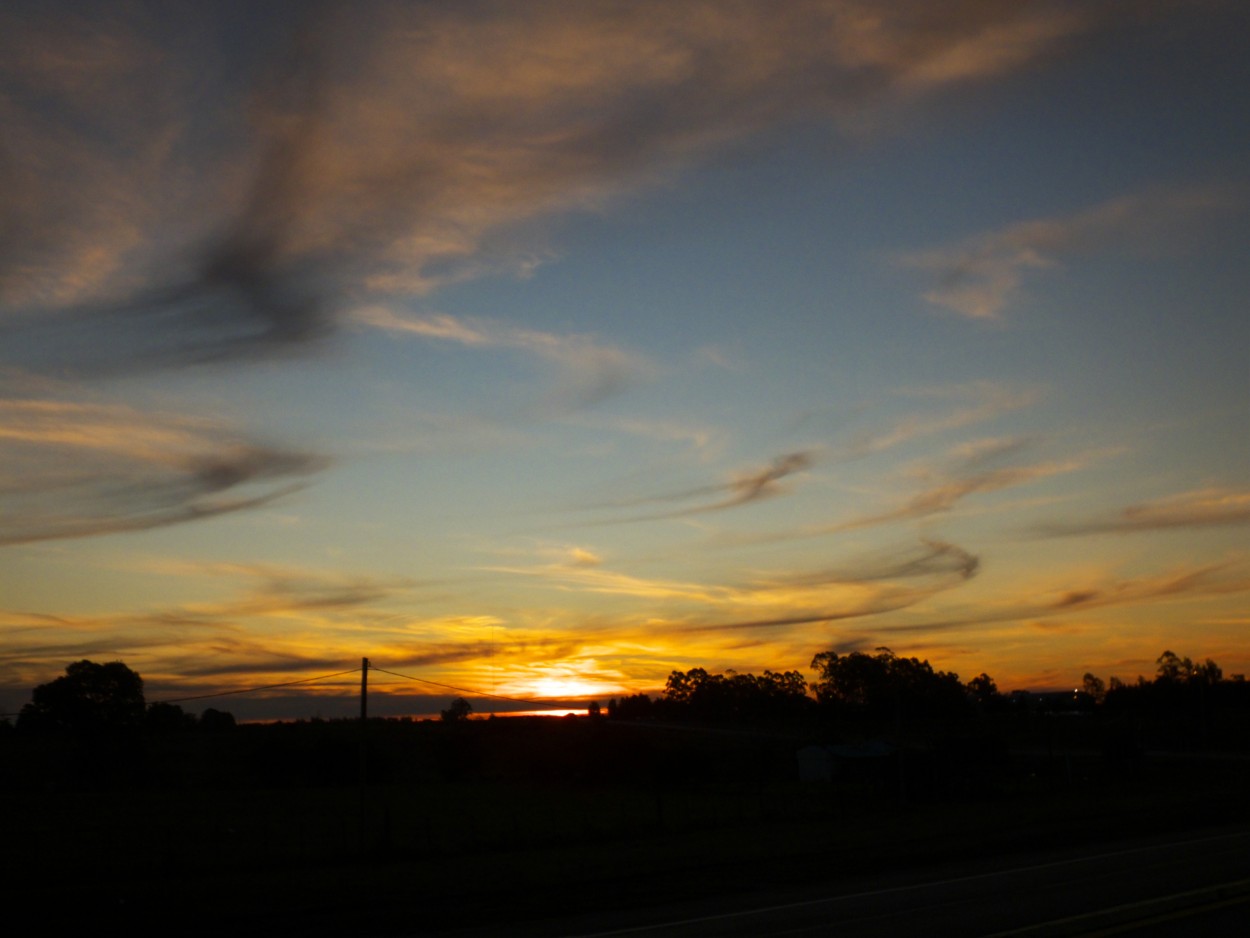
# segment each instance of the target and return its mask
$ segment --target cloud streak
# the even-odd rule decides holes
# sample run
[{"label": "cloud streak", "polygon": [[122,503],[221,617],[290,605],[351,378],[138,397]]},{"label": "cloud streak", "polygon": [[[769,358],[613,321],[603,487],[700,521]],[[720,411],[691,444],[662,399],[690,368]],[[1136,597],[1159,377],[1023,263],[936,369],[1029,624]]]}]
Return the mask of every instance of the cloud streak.
[{"label": "cloud streak", "polygon": [[488,272],[524,273],[547,256],[532,223],[568,211],[594,211],[624,192],[664,183],[710,153],[787,122],[812,119],[861,126],[867,110],[1020,69],[1091,30],[1102,14],[1053,5],[967,4],[939,15],[920,0],[880,8],[870,3],[660,3],[572,3],[419,5],[372,3],[364,10],[295,4],[201,9],[186,21],[51,4],[0,13],[0,116],[6,128],[6,165],[0,175],[0,306],[24,344],[38,348],[45,366],[110,370],[241,359],[306,347],[327,333],[363,296],[417,295]]},{"label": "cloud streak", "polygon": [[549,403],[578,407],[592,405],[616,394],[654,372],[652,366],[640,356],[597,342],[593,337],[581,335],[562,335],[514,326],[494,320],[458,318],[444,314],[400,316],[386,308],[374,305],[355,310],[352,318],[362,325],[396,335],[406,335],[436,342],[447,342],[470,348],[516,350],[550,363],[557,373],[557,389],[550,397]]},{"label": "cloud streak", "polygon": [[988,493],[1025,485],[1038,480],[1079,468],[1081,464],[1076,461],[1039,463],[1026,466],[1002,467],[958,476],[949,480],[940,482],[918,493],[899,506],[884,512],[854,518],[820,529],[825,533],[877,526],[900,521],[916,520],[951,511],[970,496]]},{"label": "cloud streak", "polygon": [[[225,584],[225,598],[136,609],[104,615],[69,614],[53,616],[0,608],[0,624],[8,631],[21,629],[26,635],[20,647],[0,650],[0,673],[28,672],[37,665],[55,670],[74,657],[121,656],[135,660],[145,677],[166,677],[171,673],[190,679],[208,675],[233,675],[239,681],[293,671],[340,670],[343,662],[358,659],[356,644],[361,621],[373,621],[375,640],[384,644],[390,636],[378,620],[387,603],[407,594],[414,586],[410,582],[256,565],[230,564],[202,565],[158,563],[149,570],[153,576],[193,577],[215,587]],[[156,670],[146,664],[149,660],[161,662]]]},{"label": "cloud streak", "polygon": [[981,568],[979,558],[954,544],[929,539],[917,546],[862,557],[844,566],[806,572],[748,576],[740,583],[704,583],[648,578],[566,560],[538,565],[489,568],[494,572],[536,578],[572,591],[627,597],[645,605],[648,633],[654,636],[672,632],[709,632],[776,628],[875,616],[897,611],[972,580]]},{"label": "cloud streak", "polygon": [[0,400],[0,497],[5,505],[0,521],[0,546],[145,530],[197,521],[265,506],[304,487],[306,478],[324,468],[328,460],[315,454],[272,446],[241,438],[217,423],[170,415],[145,413],[123,405],[12,398]]},{"label": "cloud streak", "polygon": [[787,494],[791,490],[785,480],[800,474],[814,463],[814,454],[809,451],[797,451],[777,456],[770,464],[735,474],[725,482],[683,490],[679,492],[616,501],[594,507],[601,508],[628,508],[658,503],[667,503],[700,499],[703,503],[672,510],[628,516],[597,523],[615,524],[672,519],[727,510]]},{"label": "cloud streak", "polygon": [[1136,606],[1159,602],[1220,596],[1250,591],[1250,573],[1244,563],[1230,562],[1191,568],[1179,568],[1155,574],[1132,578],[1107,579],[1077,588],[1067,587],[1053,590],[1032,602],[1018,603],[947,618],[887,627],[908,631],[939,631],[1006,622],[1024,623],[1032,620],[1088,612],[1120,606]]},{"label": "cloud streak", "polygon": [[856,434],[850,442],[842,445],[834,451],[842,459],[858,459],[874,455],[921,438],[989,421],[1004,415],[1031,406],[1039,396],[1034,390],[1011,387],[992,382],[983,381],[962,385],[900,389],[898,395],[907,399],[947,404],[945,412],[912,413],[885,426]]},{"label": "cloud streak", "polygon": [[922,520],[954,511],[972,497],[1024,486],[1055,476],[1079,470],[1087,464],[1088,456],[1011,465],[995,465],[1018,455],[1029,447],[1031,441],[1020,439],[988,439],[957,447],[948,465],[939,467],[920,466],[910,474],[925,484],[917,492],[900,503],[881,511],[859,514],[833,522],[812,524],[797,529],[769,534],[721,534],[715,542],[727,545],[778,542],[813,538],[905,522]]},{"label": "cloud streak", "polygon": [[963,584],[975,577],[980,569],[980,558],[955,545],[939,541],[923,541],[919,547],[863,558],[851,566],[812,573],[792,574],[758,584],[756,588],[765,594],[772,592],[790,599],[792,605],[808,605],[806,610],[768,617],[754,617],[681,625],[681,631],[706,632],[774,629],[875,617],[902,610]]},{"label": "cloud streak", "polygon": [[1049,537],[1061,537],[1102,534],[1125,534],[1182,529],[1245,525],[1250,524],[1250,492],[1223,488],[1210,488],[1183,493],[1165,498],[1128,506],[1112,515],[1081,521],[1041,525],[1035,529],[1038,534]]}]

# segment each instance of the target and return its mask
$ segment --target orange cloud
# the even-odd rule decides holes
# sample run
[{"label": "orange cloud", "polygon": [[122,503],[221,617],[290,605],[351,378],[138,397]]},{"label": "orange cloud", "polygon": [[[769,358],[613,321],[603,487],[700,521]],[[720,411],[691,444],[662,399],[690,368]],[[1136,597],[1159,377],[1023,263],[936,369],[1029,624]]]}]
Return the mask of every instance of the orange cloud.
[{"label": "orange cloud", "polygon": [[566,563],[489,568],[494,572],[537,578],[568,590],[629,598],[641,604],[641,611],[633,615],[625,609],[614,612],[614,620],[631,635],[644,626],[653,635],[694,632],[727,634],[740,629],[770,629],[807,624],[870,617],[906,608],[974,578],[980,565],[978,559],[957,546],[930,540],[920,546],[862,558],[859,562],[832,569],[774,575],[754,574],[740,582],[704,583],[651,579],[599,567],[589,568]]}]

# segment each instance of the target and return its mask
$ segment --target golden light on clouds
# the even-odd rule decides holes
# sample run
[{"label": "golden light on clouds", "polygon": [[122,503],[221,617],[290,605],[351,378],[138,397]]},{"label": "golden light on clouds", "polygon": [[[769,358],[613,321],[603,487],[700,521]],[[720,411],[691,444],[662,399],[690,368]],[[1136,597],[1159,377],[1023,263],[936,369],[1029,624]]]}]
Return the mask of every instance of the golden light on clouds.
[{"label": "golden light on clouds", "polygon": [[[282,684],[372,660],[434,683],[386,684],[378,693],[438,703],[454,686],[529,698],[656,692],[672,669],[802,670],[819,650],[889,647],[948,669],[1036,687],[1152,660],[1161,642],[1245,672],[1246,531],[1250,518],[1247,275],[1244,15],[1237,4],[1032,3],[838,0],[492,4],[202,5],[163,10],[50,2],[0,7],[0,693],[13,702],[76,658],[123,659],[149,680],[154,697]],[[317,684],[267,695],[339,694]]]}]

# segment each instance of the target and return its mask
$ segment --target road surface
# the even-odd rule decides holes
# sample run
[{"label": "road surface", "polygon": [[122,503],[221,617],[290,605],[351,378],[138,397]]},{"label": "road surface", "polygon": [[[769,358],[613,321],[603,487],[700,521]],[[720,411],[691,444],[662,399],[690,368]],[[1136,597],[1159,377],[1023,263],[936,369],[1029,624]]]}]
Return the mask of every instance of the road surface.
[{"label": "road surface", "polygon": [[[793,891],[773,891],[628,910],[605,910],[602,914],[508,926],[508,934],[534,938],[559,935],[592,938],[709,938],[713,936],[810,936],[834,934],[842,938],[912,935],[1009,936],[1013,938],[1052,938],[1075,935],[1160,935],[1181,933],[1242,934],[1250,911],[1250,830],[1240,828],[1185,837],[1148,839],[1119,845],[1016,857],[1009,863],[986,861],[949,868],[837,882]],[[500,934],[499,926],[487,931],[463,931],[458,935]]]}]

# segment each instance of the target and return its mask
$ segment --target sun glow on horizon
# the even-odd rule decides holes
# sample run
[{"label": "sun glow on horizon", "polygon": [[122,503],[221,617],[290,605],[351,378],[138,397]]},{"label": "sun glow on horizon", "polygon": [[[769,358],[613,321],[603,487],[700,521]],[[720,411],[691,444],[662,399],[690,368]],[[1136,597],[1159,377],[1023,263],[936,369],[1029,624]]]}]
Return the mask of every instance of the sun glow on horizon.
[{"label": "sun glow on horizon", "polygon": [[1250,87],[1244,5],[1163,3],[1123,16],[1122,4],[957,4],[937,17],[923,0],[894,0],[880,17],[866,0],[505,4],[379,4],[377,16],[346,18],[329,4],[207,4],[153,18],[138,4],[0,4],[0,96],[6,166],[0,181],[0,711],[13,712],[73,660],[125,661],[160,700],[252,694],[255,716],[349,712],[362,654],[377,666],[369,692],[439,709],[456,696],[522,707],[660,694],[671,671],[805,672],[814,654],[888,647],[966,679],[987,672],[1004,691],[1148,674],[1163,648],[1250,673],[1250,394],[1246,379],[1250,149],[1242,112]]},{"label": "sun glow on horizon", "polygon": [[499,695],[539,702],[546,700],[578,700],[614,696],[627,692],[618,684],[572,675],[563,676],[554,675],[534,678],[524,678],[500,685]]}]

